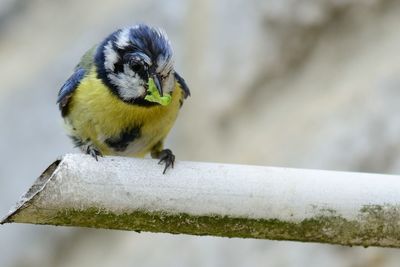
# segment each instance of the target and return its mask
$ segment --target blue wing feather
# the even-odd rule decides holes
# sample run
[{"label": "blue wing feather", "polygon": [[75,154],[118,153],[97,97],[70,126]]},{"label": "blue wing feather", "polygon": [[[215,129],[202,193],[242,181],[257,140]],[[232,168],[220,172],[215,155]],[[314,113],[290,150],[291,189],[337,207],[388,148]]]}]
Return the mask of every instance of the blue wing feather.
[{"label": "blue wing feather", "polygon": [[57,102],[61,111],[63,117],[67,115],[68,111],[68,106],[69,100],[71,97],[74,91],[78,86],[80,82],[83,78],[85,75],[86,71],[82,68],[77,68],[70,78],[67,80],[61,88],[59,92]]}]

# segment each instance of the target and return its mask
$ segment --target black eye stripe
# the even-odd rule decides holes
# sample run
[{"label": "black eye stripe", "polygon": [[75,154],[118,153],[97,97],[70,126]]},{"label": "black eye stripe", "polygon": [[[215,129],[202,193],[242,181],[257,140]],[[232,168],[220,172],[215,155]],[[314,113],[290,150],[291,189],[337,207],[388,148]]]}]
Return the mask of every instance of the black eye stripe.
[{"label": "black eye stripe", "polygon": [[117,61],[114,65],[114,72],[116,73],[120,73],[124,71],[124,69],[123,65],[121,61]]},{"label": "black eye stripe", "polygon": [[136,72],[142,80],[146,81],[147,83],[148,79],[148,75],[147,71],[146,71],[142,69],[143,70],[140,70]]}]

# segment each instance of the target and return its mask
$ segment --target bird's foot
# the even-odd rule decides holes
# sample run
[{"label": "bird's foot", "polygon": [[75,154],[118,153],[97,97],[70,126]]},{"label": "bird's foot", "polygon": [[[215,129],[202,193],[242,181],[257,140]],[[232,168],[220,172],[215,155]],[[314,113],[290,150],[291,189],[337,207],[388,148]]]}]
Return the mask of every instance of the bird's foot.
[{"label": "bird's foot", "polygon": [[165,149],[161,151],[159,155],[159,159],[160,159],[158,164],[162,164],[165,163],[165,167],[163,171],[163,175],[169,167],[174,168],[175,156],[170,149]]},{"label": "bird's foot", "polygon": [[101,157],[103,157],[102,153],[93,145],[92,144],[88,144],[87,146],[86,144],[86,149],[84,150],[86,153],[86,154],[90,155],[94,158],[95,158],[96,161],[98,161],[98,156]]}]

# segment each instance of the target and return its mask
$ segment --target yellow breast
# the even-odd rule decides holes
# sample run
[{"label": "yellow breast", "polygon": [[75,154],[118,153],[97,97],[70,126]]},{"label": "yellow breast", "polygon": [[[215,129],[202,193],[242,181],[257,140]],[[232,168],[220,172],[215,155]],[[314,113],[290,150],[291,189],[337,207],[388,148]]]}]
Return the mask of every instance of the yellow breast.
[{"label": "yellow breast", "polygon": [[[182,92],[177,83],[172,94],[172,102],[167,106],[155,105],[157,106],[146,107],[125,103],[112,93],[102,81],[97,78],[96,71],[93,67],[89,74],[83,79],[71,98],[69,105],[69,113],[66,119],[72,135],[77,136],[83,140],[90,140],[104,155],[108,155],[112,154],[130,156],[144,156],[158,142],[163,140],[170,130],[178,114]],[[130,145],[126,151],[121,152],[117,152],[107,146],[104,142],[107,138],[113,137],[117,137],[125,130],[140,126],[141,131],[140,138]]]}]

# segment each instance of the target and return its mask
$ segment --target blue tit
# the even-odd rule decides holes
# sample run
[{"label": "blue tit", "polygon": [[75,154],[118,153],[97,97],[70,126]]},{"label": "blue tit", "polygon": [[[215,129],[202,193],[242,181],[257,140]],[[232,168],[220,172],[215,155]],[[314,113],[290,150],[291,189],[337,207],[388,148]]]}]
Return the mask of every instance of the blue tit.
[{"label": "blue tit", "polygon": [[115,31],[98,44],[84,54],[71,77],[64,83],[59,92],[57,101],[69,135],[75,145],[85,153],[92,155],[97,160],[97,156],[110,155],[137,157],[143,157],[148,153],[165,165],[163,173],[174,164],[175,157],[170,149],[164,149],[163,144],[166,137],[173,125],[184,101],[190,94],[189,89],[184,80],[174,69],[173,53],[170,42],[164,31],[158,28],[141,24]]}]

